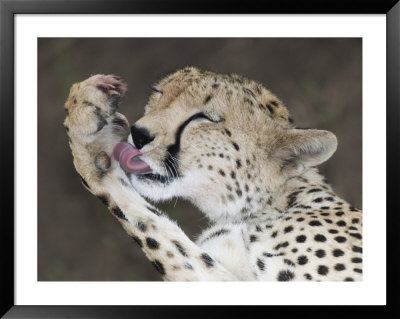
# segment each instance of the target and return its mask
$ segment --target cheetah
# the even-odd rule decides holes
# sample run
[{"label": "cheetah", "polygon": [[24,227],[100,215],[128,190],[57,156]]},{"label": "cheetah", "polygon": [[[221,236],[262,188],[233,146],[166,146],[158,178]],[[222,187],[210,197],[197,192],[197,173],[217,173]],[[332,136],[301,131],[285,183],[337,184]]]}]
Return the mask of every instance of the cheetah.
[{"label": "cheetah", "polygon": [[[130,127],[126,118],[116,111],[127,87],[119,76],[98,74],[73,85],[65,105],[66,117],[64,122],[73,156],[73,163],[85,187],[102,201],[140,247],[165,281],[362,281],[362,212],[335,194],[316,167],[330,158],[337,148],[337,140],[334,134],[325,130],[295,128],[285,105],[261,84],[236,74],[224,75],[187,66],[163,78],[154,86],[145,109],[144,116]],[[194,241],[190,240],[179,226],[151,203],[184,197],[200,209],[210,221],[210,226]]]}]

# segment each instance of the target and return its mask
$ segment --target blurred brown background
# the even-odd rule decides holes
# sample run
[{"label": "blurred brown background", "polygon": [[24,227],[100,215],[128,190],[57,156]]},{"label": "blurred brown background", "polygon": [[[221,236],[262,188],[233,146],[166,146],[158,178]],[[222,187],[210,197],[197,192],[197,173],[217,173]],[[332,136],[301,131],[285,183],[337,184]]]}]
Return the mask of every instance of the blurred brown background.
[{"label": "blurred brown background", "polygon": [[[307,38],[263,39],[188,39],[126,38],[122,39],[82,38],[78,39],[56,38],[40,38],[38,42],[38,120],[39,126],[38,175],[38,281],[106,281],[162,280],[142,252],[97,198],[84,189],[74,169],[65,131],[62,124],[65,116],[63,106],[71,85],[97,73],[121,75],[130,86],[119,110],[133,123],[141,116],[153,83],[169,72],[190,65],[222,73],[240,73],[263,84],[274,93],[288,106],[297,126],[331,130],[338,138],[339,144],[337,152],[321,169],[331,183],[338,194],[361,209],[362,199],[362,39]],[[160,205],[183,229],[193,239],[207,224],[205,218],[186,202],[179,202]]]}]

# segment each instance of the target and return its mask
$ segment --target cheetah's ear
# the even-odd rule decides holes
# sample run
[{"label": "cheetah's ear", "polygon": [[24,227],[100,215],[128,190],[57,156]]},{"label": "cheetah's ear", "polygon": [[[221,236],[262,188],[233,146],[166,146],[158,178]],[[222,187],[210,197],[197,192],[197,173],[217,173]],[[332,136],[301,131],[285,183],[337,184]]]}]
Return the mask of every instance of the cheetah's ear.
[{"label": "cheetah's ear", "polygon": [[336,150],[337,146],[337,139],[335,135],[329,131],[308,129],[291,129],[281,136],[274,153],[274,156],[280,160],[281,171],[285,170],[293,172],[321,164],[330,158]]}]

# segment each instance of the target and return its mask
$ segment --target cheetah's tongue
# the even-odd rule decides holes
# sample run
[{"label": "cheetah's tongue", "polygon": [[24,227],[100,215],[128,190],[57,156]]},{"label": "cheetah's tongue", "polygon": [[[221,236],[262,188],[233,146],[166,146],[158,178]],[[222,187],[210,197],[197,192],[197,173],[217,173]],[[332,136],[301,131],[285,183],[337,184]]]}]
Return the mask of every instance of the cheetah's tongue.
[{"label": "cheetah's tongue", "polygon": [[118,161],[119,161],[120,165],[124,171],[136,174],[146,174],[152,172],[151,168],[143,161],[138,157],[143,155],[138,149],[131,144],[126,142],[121,142],[116,144],[113,150],[113,158]]}]

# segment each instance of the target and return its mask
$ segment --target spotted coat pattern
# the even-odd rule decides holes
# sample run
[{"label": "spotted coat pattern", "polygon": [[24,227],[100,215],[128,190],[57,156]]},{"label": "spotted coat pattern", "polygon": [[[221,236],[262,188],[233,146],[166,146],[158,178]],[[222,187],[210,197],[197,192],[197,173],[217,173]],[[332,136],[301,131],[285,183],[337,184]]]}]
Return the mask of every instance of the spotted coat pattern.
[{"label": "spotted coat pattern", "polygon": [[[274,95],[260,84],[235,74],[224,75],[188,67],[167,76],[154,86],[143,116],[129,129],[128,120],[116,110],[127,86],[119,77],[111,75],[96,75],[72,86],[65,108],[67,113],[64,125],[67,131],[76,169],[85,187],[102,201],[144,252],[155,268],[168,281],[205,280],[336,281],[356,281],[362,279],[362,213],[335,194],[325,179],[318,172],[316,166],[327,160],[336,150],[336,138],[331,132],[296,128],[285,105]],[[193,202],[210,220],[212,226],[203,232],[193,243],[177,225],[148,201],[168,200],[175,197],[181,197]],[[140,157],[152,170],[152,174],[138,175],[125,173],[111,156],[113,146],[120,141],[128,141],[135,144],[144,155]]]}]

